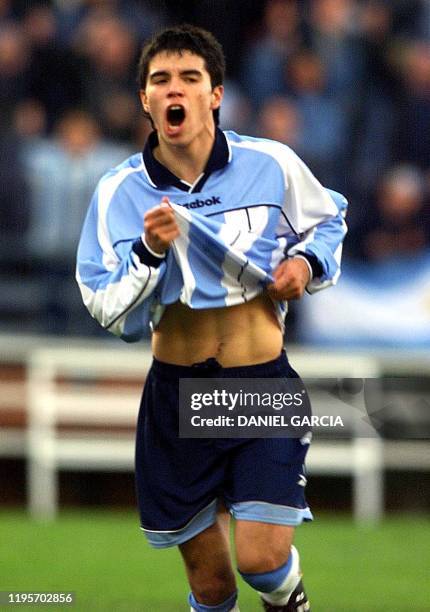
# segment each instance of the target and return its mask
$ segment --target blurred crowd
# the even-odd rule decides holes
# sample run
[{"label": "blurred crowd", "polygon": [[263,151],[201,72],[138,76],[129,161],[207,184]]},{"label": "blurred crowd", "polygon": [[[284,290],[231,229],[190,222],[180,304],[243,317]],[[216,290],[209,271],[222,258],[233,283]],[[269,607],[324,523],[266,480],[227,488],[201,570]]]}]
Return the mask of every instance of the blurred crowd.
[{"label": "blurred crowd", "polygon": [[97,327],[83,310],[73,279],[75,252],[83,219],[96,183],[103,173],[143,146],[151,127],[140,110],[135,73],[140,48],[148,36],[165,25],[186,21],[211,29],[224,46],[228,68],[225,99],[221,111],[221,127],[286,143],[303,158],[323,184],[345,194],[350,202],[349,233],[345,246],[346,258],[371,267],[401,257],[412,259],[430,251],[430,0],[203,0],[199,1],[103,0],[0,0],[0,328],[69,334],[96,334]]}]

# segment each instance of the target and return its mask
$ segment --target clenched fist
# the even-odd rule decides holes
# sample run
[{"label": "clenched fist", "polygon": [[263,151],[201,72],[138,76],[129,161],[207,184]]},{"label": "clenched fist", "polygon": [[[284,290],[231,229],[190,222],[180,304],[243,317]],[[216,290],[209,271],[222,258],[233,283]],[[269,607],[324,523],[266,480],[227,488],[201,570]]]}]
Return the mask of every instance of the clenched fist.
[{"label": "clenched fist", "polygon": [[309,268],[306,262],[299,258],[293,258],[282,261],[273,273],[274,283],[268,286],[268,292],[271,298],[278,300],[298,299],[302,297],[305,289],[311,277]]},{"label": "clenched fist", "polygon": [[167,197],[163,197],[160,206],[156,206],[144,214],[144,228],[145,240],[148,247],[156,253],[162,255],[169,247],[171,243],[179,234],[179,229],[176,222],[172,208]]}]

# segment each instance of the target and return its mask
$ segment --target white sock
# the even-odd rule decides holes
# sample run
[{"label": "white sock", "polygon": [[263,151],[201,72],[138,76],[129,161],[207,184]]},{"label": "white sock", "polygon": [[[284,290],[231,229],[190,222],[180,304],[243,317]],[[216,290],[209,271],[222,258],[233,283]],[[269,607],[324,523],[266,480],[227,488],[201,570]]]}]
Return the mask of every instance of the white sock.
[{"label": "white sock", "polygon": [[291,546],[291,551],[292,561],[290,571],[282,583],[273,591],[269,593],[259,593],[264,601],[276,606],[282,606],[287,604],[291,595],[301,578],[299,554],[297,550],[294,546]]}]

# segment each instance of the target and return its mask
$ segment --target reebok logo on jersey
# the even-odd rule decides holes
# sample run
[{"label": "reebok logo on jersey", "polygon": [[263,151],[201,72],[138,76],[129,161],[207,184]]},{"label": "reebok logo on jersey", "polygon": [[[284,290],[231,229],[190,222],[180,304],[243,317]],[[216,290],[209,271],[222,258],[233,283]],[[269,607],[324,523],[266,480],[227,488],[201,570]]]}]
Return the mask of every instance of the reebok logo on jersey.
[{"label": "reebok logo on jersey", "polygon": [[197,199],[191,202],[186,203],[182,204],[182,206],[188,209],[192,209],[199,208],[205,206],[210,206],[218,204],[221,204],[221,198],[216,196],[211,196],[213,197],[203,200]]}]

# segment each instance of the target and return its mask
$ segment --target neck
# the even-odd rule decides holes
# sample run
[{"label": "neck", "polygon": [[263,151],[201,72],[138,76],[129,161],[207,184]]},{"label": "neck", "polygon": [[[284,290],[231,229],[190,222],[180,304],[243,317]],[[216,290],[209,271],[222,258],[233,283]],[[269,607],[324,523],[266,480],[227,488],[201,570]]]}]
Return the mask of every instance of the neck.
[{"label": "neck", "polygon": [[206,128],[204,132],[187,145],[172,145],[159,139],[159,145],[154,149],[153,153],[157,160],[170,170],[174,175],[192,185],[203,172],[206,166],[211,153],[215,138],[215,124],[210,128]]}]

